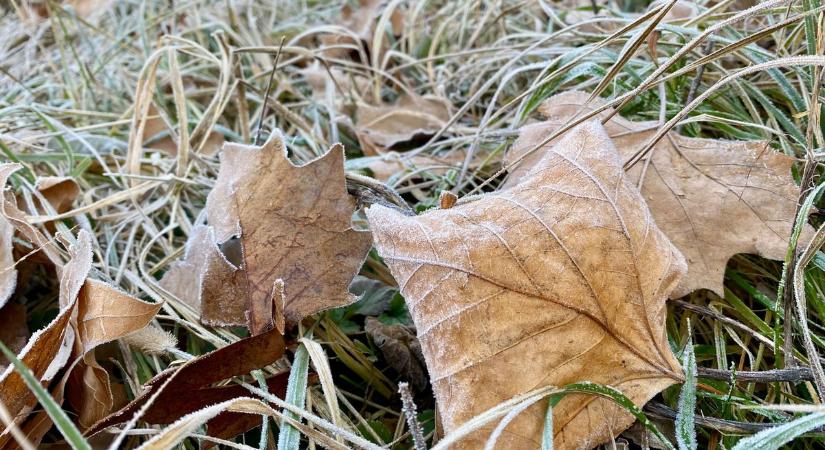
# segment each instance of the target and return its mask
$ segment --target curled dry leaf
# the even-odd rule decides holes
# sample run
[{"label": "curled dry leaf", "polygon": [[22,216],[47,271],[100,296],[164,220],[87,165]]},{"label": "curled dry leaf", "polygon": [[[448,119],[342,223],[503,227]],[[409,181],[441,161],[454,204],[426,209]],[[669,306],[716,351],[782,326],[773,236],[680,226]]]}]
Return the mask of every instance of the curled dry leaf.
[{"label": "curled dry leaf", "polygon": [[[232,385],[215,387],[214,384],[236,376],[246,375],[253,370],[262,368],[273,363],[283,356],[285,348],[283,339],[277,329],[241,340],[189,361],[181,366],[165,370],[146,383],[139,396],[122,409],[101,420],[85,432],[88,436],[97,433],[108,427],[128,421],[148,403],[148,408],[140,418],[148,423],[161,424],[173,422],[182,416],[212,404],[237,397],[247,392],[242,386]],[[253,421],[229,414],[229,418],[220,416],[209,426],[209,435],[224,438],[230,438],[260,424],[260,417]],[[288,373],[275,375],[267,381],[270,392],[281,397],[285,395]]]},{"label": "curled dry leaf", "polygon": [[[398,281],[414,319],[445,429],[448,433],[476,415],[515,396],[548,385],[560,386],[584,380],[616,387],[641,406],[659,391],[683,379],[682,371],[665,337],[665,300],[685,270],[684,258],[657,227],[637,189],[625,178],[619,157],[605,130],[595,121],[576,127],[511,187],[447,209],[433,210],[416,217],[403,216],[385,207],[373,206],[367,212],[376,247]],[[634,422],[631,415],[606,399],[579,395],[565,398],[553,408],[556,449],[588,449],[615,436]],[[503,448],[539,448],[546,403],[531,406],[510,424],[498,444]],[[462,448],[481,448],[492,429],[488,427],[473,433],[462,442]]]},{"label": "curled dry leaf", "polygon": [[218,239],[221,243],[234,235],[240,235],[244,271],[247,284],[247,298],[236,297],[237,301],[246,301],[250,330],[257,335],[273,326],[273,301],[275,282],[280,279],[284,285],[284,317],[293,322],[320,311],[348,304],[354,300],[346,289],[363,263],[371,246],[370,233],[353,230],[351,219],[356,207],[354,199],[348,195],[345,182],[343,145],[336,144],[324,155],[302,166],[294,166],[287,156],[286,148],[280,133],[276,131],[262,147],[234,144],[226,145],[221,155],[221,166],[216,185],[207,200],[207,215]]},{"label": "curled dry leaf", "polygon": [[423,392],[428,385],[428,381],[425,362],[420,343],[416,338],[415,327],[398,324],[388,325],[373,317],[367,317],[364,328],[365,332],[370,335],[391,367],[400,375],[402,379],[409,382],[415,392]]},{"label": "curled dry leaf", "polygon": [[[639,188],[657,224],[687,259],[689,271],[671,295],[675,299],[703,287],[723,296],[724,269],[729,258],[738,253],[752,253],[771,259],[784,259],[795,216],[798,190],[791,175],[793,158],[774,152],[766,142],[753,141],[745,142],[690,138],[670,131],[653,149],[650,155],[628,170],[628,176]],[[598,100],[585,105],[589,95],[582,92],[567,92],[549,99],[540,108],[540,112],[548,120],[523,127],[518,140],[506,156],[507,162],[514,161],[578,114],[588,112],[604,104]],[[623,159],[627,160],[655,134],[659,125],[655,122],[633,122],[616,115],[605,125]],[[529,155],[512,170],[506,186],[513,186],[543,158],[546,150],[538,150]],[[813,230],[807,225],[801,242],[809,240]],[[607,110],[598,117],[603,118],[613,110]]]},{"label": "curled dry leaf", "polygon": [[[78,412],[81,426],[86,426],[111,412],[114,401],[107,373],[95,360],[93,351],[96,346],[122,337],[147,325],[161,305],[147,303],[127,295],[102,282],[87,279],[92,261],[92,237],[87,231],[81,230],[74,245],[69,248],[70,260],[65,264],[55,255],[54,261],[60,278],[59,305],[61,309],[56,318],[44,328],[34,333],[19,354],[20,358],[45,385],[58,379],[52,394],[57,402],[62,402],[65,394]],[[28,414],[36,404],[36,398],[27,388],[18,373],[7,367],[0,378],[0,398],[33,442],[37,442],[50,427],[49,417],[41,411],[27,421]],[[47,248],[47,240],[36,228],[25,222],[24,216],[8,199],[3,206],[3,215],[33,244]],[[15,164],[0,165],[0,180],[4,185],[9,175],[21,167]],[[6,430],[0,437],[0,448],[9,442],[10,436]]]},{"label": "curled dry leaf", "polygon": [[412,141],[416,137],[432,135],[444,127],[450,117],[449,104],[444,99],[434,96],[421,96],[410,94],[403,94],[394,104],[377,106],[359,104],[356,113],[356,133],[363,151],[368,155],[376,155],[386,152],[396,145]]}]

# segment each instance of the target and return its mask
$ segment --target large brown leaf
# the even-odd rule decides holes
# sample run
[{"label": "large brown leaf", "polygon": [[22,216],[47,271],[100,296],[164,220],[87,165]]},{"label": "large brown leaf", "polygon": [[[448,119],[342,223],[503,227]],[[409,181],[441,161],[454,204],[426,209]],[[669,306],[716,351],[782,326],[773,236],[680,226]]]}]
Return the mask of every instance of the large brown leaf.
[{"label": "large brown leaf", "polygon": [[[738,253],[750,253],[773,259],[784,259],[796,209],[798,189],[791,176],[792,158],[775,152],[763,141],[744,142],[690,138],[670,131],[654,148],[649,158],[638,163],[628,171],[628,178],[639,187],[657,224],[688,260],[688,272],[671,295],[674,299],[701,288],[709,289],[722,296],[725,265],[730,257]],[[523,127],[519,138],[506,157],[512,162],[539,143],[577,114],[588,112],[604,104],[598,99],[583,107],[589,95],[582,92],[567,92],[551,98],[539,108],[547,121]],[[657,122],[633,122],[616,115],[605,125],[623,159],[627,160],[657,132]],[[540,149],[527,156],[512,172],[506,185],[512,186],[542,158],[546,151]],[[802,238],[806,242],[813,231],[807,226]],[[607,109],[599,118],[613,112]]]},{"label": "large brown leaf", "polygon": [[234,144],[226,145],[221,155],[221,167],[216,186],[207,200],[208,216],[219,242],[239,233],[247,282],[249,326],[253,333],[260,333],[272,326],[274,286],[281,279],[285,290],[284,316],[289,320],[297,321],[316,312],[348,304],[353,301],[347,290],[349,284],[360,268],[371,245],[371,234],[354,230],[350,221],[355,209],[355,200],[347,194],[343,167],[344,151],[340,144],[335,145],[324,155],[302,166],[294,166],[288,158],[281,134],[276,131],[262,147]]},{"label": "large brown leaf", "polygon": [[[472,417],[515,396],[543,386],[589,381],[617,387],[639,406],[666,387],[683,379],[682,370],[671,352],[665,334],[665,300],[685,270],[684,258],[657,227],[636,188],[625,179],[618,155],[602,125],[590,121],[576,128],[554,147],[514,186],[447,209],[434,210],[412,218],[383,207],[373,206],[367,212],[377,248],[398,281],[414,319],[446,432],[452,431]],[[556,449],[590,448],[622,431],[633,422],[632,416],[606,399],[577,396],[564,398],[553,410]],[[502,448],[538,448],[546,404],[527,408],[508,428],[497,444]],[[491,430],[487,428],[467,437],[461,448],[480,448]]]}]

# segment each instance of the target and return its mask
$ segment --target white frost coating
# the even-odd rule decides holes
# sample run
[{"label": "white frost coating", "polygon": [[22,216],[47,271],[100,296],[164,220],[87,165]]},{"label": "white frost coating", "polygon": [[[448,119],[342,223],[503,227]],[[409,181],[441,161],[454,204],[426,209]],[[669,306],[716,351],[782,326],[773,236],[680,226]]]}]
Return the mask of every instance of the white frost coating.
[{"label": "white frost coating", "polygon": [[[260,147],[256,146],[233,143],[225,143],[220,155],[220,167],[215,186],[208,195],[206,203],[207,218],[209,225],[214,228],[216,242],[222,243],[241,233],[236,203],[237,183],[240,179],[254,173],[256,166],[267,163],[260,158],[261,152]],[[286,150],[282,134],[278,129],[274,129],[264,146],[276,146]]]},{"label": "white frost coating", "polygon": [[0,309],[4,306],[13,293],[16,287],[17,277],[17,272],[14,266],[15,262],[13,256],[13,246],[12,239],[14,231],[13,227],[4,217],[0,216]]},{"label": "white frost coating", "polygon": [[[683,257],[655,225],[637,189],[626,180],[616,151],[602,125],[588,121],[571,131],[515,185],[444,210],[433,210],[411,218],[375,205],[366,211],[377,249],[387,263],[411,309],[445,428],[450,434],[477,414],[540,386],[559,386],[588,379],[620,389],[639,406],[683,376],[665,338],[663,303],[686,269]],[[605,441],[632,423],[633,418],[605,399],[565,399],[554,408],[557,449],[584,449]],[[538,448],[544,419],[539,403],[518,415],[499,437],[500,447]],[[461,448],[482,449],[494,424],[463,440]]]}]

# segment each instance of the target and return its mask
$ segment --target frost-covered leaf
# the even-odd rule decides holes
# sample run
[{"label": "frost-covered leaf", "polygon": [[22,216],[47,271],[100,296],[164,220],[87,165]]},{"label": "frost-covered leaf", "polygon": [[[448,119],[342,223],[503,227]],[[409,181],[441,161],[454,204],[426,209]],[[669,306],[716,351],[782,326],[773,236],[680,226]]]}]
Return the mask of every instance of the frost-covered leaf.
[{"label": "frost-covered leaf", "polygon": [[[322,36],[321,40],[323,52],[329,58],[346,58],[354,48],[372,48],[374,34],[385,32],[376,26],[382,16],[388,14],[388,27],[393,35],[399,34],[404,24],[405,17],[403,12],[396,7],[391,12],[386,10],[389,3],[383,0],[358,0],[354,2],[347,2],[342,6],[339,25],[348,31],[344,33],[339,33]],[[374,53],[373,58],[378,58],[381,56]],[[384,38],[384,47],[389,43]],[[360,45],[363,40],[365,46]]]},{"label": "frost-covered leaf", "polygon": [[394,146],[411,141],[417,137],[432,135],[438,131],[446,124],[450,117],[449,105],[444,99],[434,96],[421,96],[404,94],[393,104],[375,106],[364,104],[358,104],[356,116],[356,132],[364,154],[372,155],[383,154]]},{"label": "frost-covered leaf", "polygon": [[[512,186],[447,209],[432,210],[414,218],[380,206],[372,206],[367,213],[378,251],[389,266],[407,300],[426,359],[446,433],[450,432],[472,417],[512,397],[546,385],[562,386],[583,380],[615,387],[640,406],[659,391],[683,379],[682,369],[672,353],[665,336],[665,300],[685,270],[684,258],[655,224],[637,189],[625,177],[618,154],[602,125],[590,121],[575,128]],[[585,449],[609,439],[631,425],[633,416],[606,399],[580,395],[567,396],[552,409],[556,449]],[[512,422],[497,443],[503,448],[539,448],[547,405],[537,402]],[[492,428],[486,427],[467,438],[461,448],[481,448]]]},{"label": "frost-covered leaf", "polygon": [[160,282],[163,287],[200,313],[202,323],[212,326],[246,326],[247,293],[245,273],[228,259],[217,243],[212,227],[198,226],[193,231],[187,242],[184,258],[172,264]]},{"label": "frost-covered leaf", "polygon": [[277,130],[262,147],[233,144],[225,146],[221,155],[221,167],[216,185],[207,201],[208,216],[219,243],[239,234],[247,288],[246,304],[250,330],[257,334],[273,326],[273,302],[276,281],[281,280],[284,287],[284,316],[292,322],[320,311],[348,304],[354,300],[346,289],[360,268],[371,246],[371,234],[353,229],[351,218],[355,210],[355,200],[347,193],[343,168],[344,156],[343,146],[336,144],[325,154],[302,166],[296,166],[287,158],[286,147],[280,134]]},{"label": "frost-covered leaf", "polygon": [[[689,271],[671,295],[675,299],[698,289],[709,289],[722,296],[725,267],[729,258],[738,253],[752,253],[771,259],[784,260],[795,216],[798,190],[791,175],[792,158],[775,152],[764,142],[744,142],[690,138],[670,131],[654,148],[649,157],[639,162],[628,171],[628,178],[639,187],[657,224],[687,259]],[[598,99],[583,107],[590,95],[582,92],[567,92],[548,99],[539,109],[546,121],[523,127],[518,140],[507,155],[507,161],[514,161],[578,114],[588,112],[603,104]],[[633,122],[616,115],[605,125],[623,160],[627,160],[655,134],[658,126],[656,122]],[[506,185],[513,186],[546,154],[540,149],[527,156],[512,172]],[[812,229],[807,225],[801,241],[806,242],[812,234]],[[604,117],[612,111],[607,109],[598,117]]]}]

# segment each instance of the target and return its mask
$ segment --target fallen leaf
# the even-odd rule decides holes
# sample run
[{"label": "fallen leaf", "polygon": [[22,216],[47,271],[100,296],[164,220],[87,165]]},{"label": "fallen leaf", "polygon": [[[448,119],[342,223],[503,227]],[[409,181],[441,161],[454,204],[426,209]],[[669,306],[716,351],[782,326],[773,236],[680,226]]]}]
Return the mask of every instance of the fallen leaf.
[{"label": "fallen leaf", "polygon": [[[91,266],[91,236],[86,232],[81,230],[76,244],[70,247],[71,260],[63,267],[60,285],[60,300],[61,309],[56,318],[44,328],[35,332],[17,356],[32,372],[35,377],[47,385],[67,363],[71,354],[74,336],[70,323],[75,307],[77,296]],[[15,423],[22,423],[37,403],[35,396],[27,387],[21,376],[10,365],[0,376],[0,400],[7,408],[11,416],[15,418]],[[0,449],[11,439],[10,433],[5,429],[0,436]]]},{"label": "fallen leaf", "polygon": [[247,296],[245,272],[231,263],[218,245],[212,227],[196,226],[187,242],[184,258],[172,264],[160,282],[162,286],[191,307],[200,314],[202,323],[212,326],[245,326],[247,322],[246,316]]},{"label": "fallen leaf", "polygon": [[74,201],[80,193],[80,187],[74,179],[70,177],[39,177],[36,182],[35,187],[51,205],[57,213],[64,213],[70,210]]},{"label": "fallen leaf", "polygon": [[[161,116],[157,107],[153,104],[149,106],[146,122],[144,126],[143,136],[142,140],[144,147],[159,150],[171,156],[176,156],[178,152],[178,138],[176,134]],[[220,149],[224,142],[223,134],[213,131],[208,136],[206,141],[203,145],[199,154],[209,157],[214,156]]]},{"label": "fallen leaf", "polygon": [[333,101],[348,101],[344,98],[351,96],[363,99],[372,99],[372,92],[370,80],[366,77],[357,73],[347,72],[337,67],[332,67],[328,70],[317,61],[300,71],[312,91],[312,97],[319,101],[324,101],[331,97]]},{"label": "fallen leaf", "polygon": [[[6,191],[3,199],[0,199],[0,218],[11,224],[14,229],[25,239],[31,243],[37,251],[41,252],[53,263],[59,274],[62,269],[64,263],[61,257],[55,250],[51,241],[47,238],[35,227],[27,222],[25,213],[17,208],[16,199],[12,192]],[[9,177],[15,172],[22,168],[21,164],[13,163],[4,163],[0,165],[0,185],[4,188],[7,186]]]},{"label": "fallen leaf", "polygon": [[[147,303],[132,297],[104,283],[87,278],[92,262],[92,237],[86,230],[80,230],[76,242],[69,249],[70,261],[64,265],[59,259],[55,262],[60,279],[58,302],[61,309],[56,318],[43,329],[33,334],[19,354],[20,358],[44,384],[49,385],[67,365],[53,392],[53,397],[60,404],[64,397],[64,387],[68,398],[78,412],[81,426],[86,426],[111,412],[114,402],[107,373],[94,359],[93,349],[99,345],[117,339],[146,326],[161,306]],[[23,423],[36,403],[35,397],[26,387],[20,375],[7,367],[0,378],[0,401],[6,404],[17,423]],[[48,245],[47,240],[36,228],[25,222],[25,216],[7,199],[2,211],[18,230],[35,244]],[[21,426],[33,442],[38,442],[50,426],[50,418],[42,410]],[[11,164],[0,166],[0,179],[3,183],[20,165]],[[7,431],[0,435],[0,448],[11,438]]]},{"label": "fallen leaf", "polygon": [[114,405],[114,399],[108,374],[97,362],[94,356],[94,348],[100,345],[120,338],[143,328],[153,319],[162,304],[147,303],[122,292],[102,282],[94,280],[86,280],[78,295],[76,320],[77,336],[74,355],[82,359],[72,371],[67,390],[67,398],[78,413],[78,422],[82,428],[87,428],[112,412]]},{"label": "fallen leaf", "polygon": [[[688,260],[688,273],[671,294],[672,298],[678,298],[698,289],[709,289],[722,297],[724,272],[728,259],[736,253],[750,253],[777,260],[784,259],[794,219],[799,191],[790,173],[794,158],[774,152],[765,141],[744,142],[690,138],[670,131],[654,148],[647,159],[639,162],[628,171],[628,176],[640,189],[657,224]],[[567,92],[548,99],[539,109],[547,121],[522,127],[519,138],[506,157],[506,162],[514,161],[579,113],[589,112],[603,104],[599,99],[584,107],[589,95],[582,92]],[[616,115],[605,125],[623,160],[627,160],[657,132],[657,122],[633,122]],[[513,170],[505,186],[514,186],[546,153],[540,149],[528,156]],[[801,241],[806,243],[814,231],[807,225]],[[606,110],[599,117],[603,118],[613,110]]]},{"label": "fallen leaf", "polygon": [[[394,178],[396,179],[407,176],[411,172],[427,173],[438,176],[442,176],[452,169],[460,169],[466,157],[466,153],[462,151],[455,151],[443,156],[434,156],[421,154],[408,157],[401,153],[393,151],[389,151],[377,156],[363,157],[363,167],[370,171],[372,177],[379,181],[386,182]],[[485,155],[477,155],[470,167],[475,168]]]},{"label": "fallen leaf", "polygon": [[370,336],[381,351],[390,366],[400,375],[402,379],[409,382],[414,392],[423,392],[428,385],[428,381],[425,362],[420,343],[416,340],[415,328],[399,324],[388,325],[373,317],[368,317],[365,321],[364,331]]},{"label": "fallen leaf", "polygon": [[[385,12],[387,4],[384,0],[357,0],[357,7],[353,7],[349,3],[345,3],[341,10],[340,26],[348,30],[351,35],[342,33],[325,35],[321,39],[323,53],[329,58],[344,58],[351,52],[347,48],[325,48],[333,46],[351,46],[360,47],[362,40],[366,45],[366,49],[371,49],[373,44],[373,37],[376,31],[383,32],[383,30],[377,30],[376,26],[379,19]],[[400,34],[404,26],[404,13],[396,7],[390,14],[389,23],[391,33],[396,36]],[[372,55],[373,58],[379,58],[381,55]],[[352,35],[359,39],[354,39]]]},{"label": "fallen leaf", "polygon": [[[174,422],[183,415],[200,409],[211,404],[236,397],[247,391],[243,387],[236,385],[216,387],[212,385],[230,378],[247,374],[253,370],[262,368],[273,363],[283,356],[285,348],[283,339],[278,331],[273,329],[269,332],[241,340],[189,361],[181,366],[168,369],[160,373],[145,384],[139,396],[123,408],[100,421],[86,431],[87,436],[96,434],[108,427],[128,421],[142,408],[147,404],[154,395],[159,394],[141,417],[145,422],[161,424]],[[267,381],[271,392],[281,397],[285,394],[288,372],[274,376]],[[229,434],[237,430],[234,425],[219,421],[218,430],[222,430],[221,438],[230,438]],[[260,424],[260,417],[253,425]]]},{"label": "fallen leaf", "polygon": [[355,211],[355,200],[348,195],[345,183],[343,146],[336,144],[324,155],[302,166],[294,166],[287,157],[286,148],[280,133],[276,131],[262,147],[233,144],[226,145],[221,155],[221,166],[216,185],[207,200],[207,214],[219,242],[239,234],[247,283],[247,311],[250,329],[255,335],[273,326],[273,289],[277,279],[284,283],[284,316],[291,321],[296,321],[320,311],[348,304],[353,300],[346,289],[362,265],[371,246],[371,234],[352,229],[351,217]]},{"label": "fallen leaf", "polygon": [[450,104],[440,97],[404,94],[393,104],[376,106],[365,104],[359,104],[356,113],[356,133],[364,153],[368,155],[375,155],[387,152],[394,146],[411,141],[416,137],[432,135],[445,126],[450,117]]},{"label": "fallen leaf", "polygon": [[[382,206],[369,207],[367,214],[377,248],[398,281],[416,326],[445,429],[448,433],[476,415],[515,396],[545,386],[587,381],[614,386],[640,406],[661,390],[683,379],[682,371],[669,346],[665,332],[665,300],[686,269],[683,257],[656,225],[639,193],[624,175],[618,155],[604,128],[594,121],[576,127],[513,185],[501,191],[478,196],[471,201],[409,218]],[[578,395],[562,399],[552,410],[556,449],[586,449],[608,440],[632,424],[634,417],[607,399]],[[502,448],[539,448],[547,403],[532,405],[511,423],[497,444]],[[481,448],[492,429],[491,425],[466,437],[461,448]]]}]

